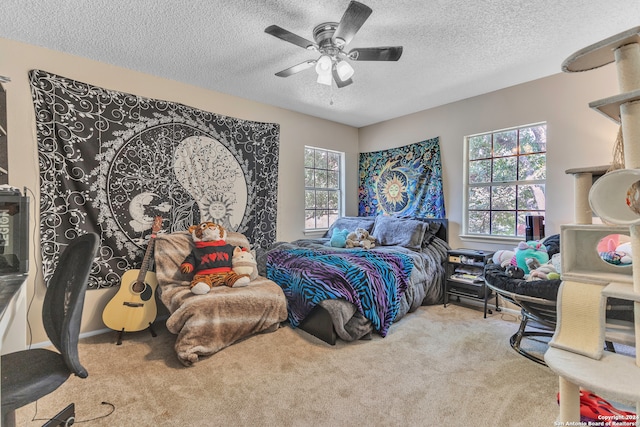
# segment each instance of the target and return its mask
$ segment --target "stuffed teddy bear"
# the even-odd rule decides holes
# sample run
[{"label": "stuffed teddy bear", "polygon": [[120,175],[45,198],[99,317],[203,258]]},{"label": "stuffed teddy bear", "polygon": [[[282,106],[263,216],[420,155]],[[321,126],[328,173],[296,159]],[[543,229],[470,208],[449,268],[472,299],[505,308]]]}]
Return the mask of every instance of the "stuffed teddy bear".
[{"label": "stuffed teddy bear", "polygon": [[232,270],[232,256],[243,250],[239,247],[235,246],[226,243],[227,233],[226,228],[212,222],[204,222],[198,225],[191,226],[188,230],[192,237],[195,247],[181,264],[180,269],[183,274],[195,273],[190,285],[191,292],[198,295],[206,294],[214,287],[225,285],[229,287],[247,286],[251,278],[247,274],[239,275]]},{"label": "stuffed teddy bear", "polygon": [[337,228],[333,230],[332,235],[330,241],[330,246],[334,247],[343,248],[346,246],[347,234],[348,236],[349,232],[347,229],[339,230]]},{"label": "stuffed teddy bear", "polygon": [[235,273],[239,275],[248,275],[251,281],[255,280],[258,276],[258,272],[257,263],[254,256],[249,251],[244,248],[240,251],[235,251],[232,260],[232,268]]},{"label": "stuffed teddy bear", "polygon": [[356,228],[355,230],[347,235],[346,243],[345,246],[346,248],[361,247],[365,249],[369,249],[375,247],[375,238],[369,235],[369,233],[366,229],[362,228]]}]

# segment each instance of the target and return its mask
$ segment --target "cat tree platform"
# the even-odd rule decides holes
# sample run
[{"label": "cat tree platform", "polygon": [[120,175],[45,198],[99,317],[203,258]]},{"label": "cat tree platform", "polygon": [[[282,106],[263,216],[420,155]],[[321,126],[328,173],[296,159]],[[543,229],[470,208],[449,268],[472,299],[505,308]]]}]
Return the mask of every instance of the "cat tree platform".
[{"label": "cat tree platform", "polygon": [[589,107],[599,112],[616,123],[621,125],[621,112],[623,104],[632,103],[640,101],[640,90],[636,90],[634,91],[617,95],[589,103]]},{"label": "cat tree platform", "polygon": [[640,43],[640,26],[639,26],[603,40],[578,51],[566,59],[562,65],[562,71],[567,72],[580,72],[595,69],[611,63],[615,61],[614,51],[618,48],[622,46],[634,43]]},{"label": "cat tree platform", "polygon": [[614,400],[621,401],[630,405],[640,400],[640,370],[635,364],[635,358],[610,352],[604,351],[602,357],[597,360],[571,352],[551,347],[545,352],[545,361],[550,365],[554,366],[553,370],[567,380],[574,384],[579,384],[585,388]]}]

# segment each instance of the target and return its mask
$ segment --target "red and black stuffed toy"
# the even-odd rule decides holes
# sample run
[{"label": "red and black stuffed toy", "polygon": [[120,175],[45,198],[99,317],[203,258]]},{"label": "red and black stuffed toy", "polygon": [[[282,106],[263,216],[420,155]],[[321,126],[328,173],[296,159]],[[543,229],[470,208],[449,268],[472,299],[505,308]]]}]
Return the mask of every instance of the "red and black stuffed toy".
[{"label": "red and black stuffed toy", "polygon": [[238,275],[232,269],[232,259],[234,254],[243,249],[226,243],[227,233],[226,228],[212,222],[203,222],[203,223],[189,227],[189,232],[193,239],[195,247],[182,263],[180,267],[181,272],[185,274],[195,273],[190,285],[192,293],[200,295],[208,293],[213,287],[221,286],[236,287],[246,286],[251,279],[247,274]]}]

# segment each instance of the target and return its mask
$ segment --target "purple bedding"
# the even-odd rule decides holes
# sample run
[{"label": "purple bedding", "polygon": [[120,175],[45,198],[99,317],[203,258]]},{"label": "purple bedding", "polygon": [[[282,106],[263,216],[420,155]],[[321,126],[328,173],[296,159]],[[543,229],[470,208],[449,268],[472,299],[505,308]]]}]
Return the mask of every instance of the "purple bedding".
[{"label": "purple bedding", "polygon": [[327,299],[343,299],[355,305],[358,311],[371,322],[374,330],[384,337],[400,309],[400,301],[407,288],[410,275],[413,269],[413,261],[407,254],[357,249],[340,251],[330,248],[292,248],[272,250],[267,257],[267,278],[280,284],[288,301],[288,317],[292,327],[297,327],[318,303]]},{"label": "purple bedding", "polygon": [[[386,334],[389,328],[375,326],[358,303],[350,300],[359,290],[340,291],[348,297],[339,293],[333,294],[332,285],[337,282],[341,288],[348,282],[339,274],[361,274],[348,269],[337,275],[335,270],[320,262],[312,262],[305,259],[305,254],[314,253],[342,255],[347,253],[342,259],[353,261],[354,268],[367,260],[355,261],[356,255],[363,252],[390,255],[387,259],[410,259],[413,266],[410,270],[398,271],[386,270],[385,280],[394,281],[399,274],[400,280],[391,289],[390,296],[378,291],[376,298],[388,301],[391,312],[379,317],[385,320],[379,324],[390,325],[422,305],[434,304],[442,302],[442,291],[445,278],[445,262],[449,245],[437,236],[425,240],[418,250],[400,246],[378,246],[368,251],[357,249],[332,248],[327,245],[328,238],[302,239],[291,242],[278,242],[258,258],[259,269],[283,289],[287,298],[289,319],[293,328],[300,323],[311,308],[320,305],[331,313],[334,328],[339,337],[347,341],[357,340],[373,331]],[[368,279],[355,283],[362,288],[367,286]],[[401,263],[396,262],[396,268],[402,270]],[[316,282],[303,284],[312,280]]]}]

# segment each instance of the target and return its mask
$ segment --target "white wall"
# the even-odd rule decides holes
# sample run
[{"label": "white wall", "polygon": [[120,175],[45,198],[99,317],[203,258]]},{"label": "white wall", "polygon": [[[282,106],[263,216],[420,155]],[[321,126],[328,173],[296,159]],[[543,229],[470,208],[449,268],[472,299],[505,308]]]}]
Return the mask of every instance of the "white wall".
[{"label": "white wall", "polygon": [[359,129],[359,145],[361,153],[405,145],[439,136],[441,149],[446,212],[450,222],[450,245],[455,248],[463,247],[481,249],[513,248],[513,246],[461,240],[463,177],[463,138],[468,135],[538,122],[547,121],[546,235],[559,233],[560,225],[574,222],[573,177],[564,173],[567,169],[611,164],[613,146],[618,130],[617,124],[588,107],[589,102],[615,95],[619,92],[615,67],[609,65],[600,69],[584,73],[563,73],[420,112]]},{"label": "white wall", "polygon": [[[280,160],[278,194],[277,238],[282,241],[304,237],[304,189],[303,146],[309,145],[346,152],[347,185],[346,190],[346,211],[352,215],[357,213],[357,188],[358,134],[356,128],[231,96],[74,56],[0,38],[0,75],[10,77],[12,81],[4,85],[7,93],[8,123],[9,184],[20,188],[27,187],[37,195],[31,204],[35,211],[33,216],[37,242],[39,178],[34,111],[27,76],[29,69],[41,69],[94,85],[147,97],[177,102],[204,110],[243,119],[280,123]],[[32,342],[37,343],[48,339],[41,326],[41,309],[44,292],[39,265],[39,247],[31,249],[30,278],[28,284],[28,299],[35,297],[28,316],[34,336]],[[101,317],[103,309],[117,289],[87,291],[82,332],[104,329]]]}]

